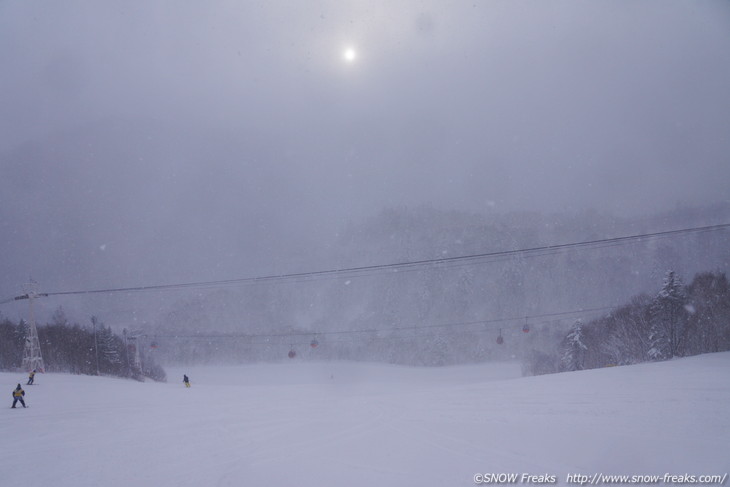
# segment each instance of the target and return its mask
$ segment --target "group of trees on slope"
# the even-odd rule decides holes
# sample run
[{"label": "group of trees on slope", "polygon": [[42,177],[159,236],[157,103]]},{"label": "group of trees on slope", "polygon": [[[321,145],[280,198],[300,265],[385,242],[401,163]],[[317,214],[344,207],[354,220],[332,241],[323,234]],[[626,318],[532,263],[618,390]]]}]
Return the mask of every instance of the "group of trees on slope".
[{"label": "group of trees on slope", "polygon": [[625,365],[730,350],[730,285],[725,274],[708,272],[697,274],[688,286],[684,285],[680,276],[670,270],[665,277],[663,286],[656,296],[639,295],[633,298],[630,303],[617,309],[609,315],[584,323],[578,320],[554,349],[547,352],[534,350],[529,353],[525,361],[526,374],[540,374],[587,369],[616,365]]},{"label": "group of trees on slope", "polygon": [[[135,345],[125,343],[124,339],[93,317],[91,327],[83,327],[78,324],[68,323],[60,307],[53,316],[51,323],[37,327],[38,334],[46,372],[66,372],[76,374],[95,375],[99,374],[143,380],[145,376],[161,382],[167,379],[163,369],[148,355],[141,354],[141,368],[134,365]],[[4,318],[0,323],[0,370],[16,370],[21,367],[25,342],[28,334],[28,323],[22,320],[18,324]]]}]

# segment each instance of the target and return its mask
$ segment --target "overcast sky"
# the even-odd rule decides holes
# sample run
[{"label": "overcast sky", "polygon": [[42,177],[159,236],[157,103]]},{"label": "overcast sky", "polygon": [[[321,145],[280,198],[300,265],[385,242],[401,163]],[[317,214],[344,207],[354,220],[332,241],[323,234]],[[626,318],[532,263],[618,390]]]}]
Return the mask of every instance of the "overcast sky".
[{"label": "overcast sky", "polygon": [[306,268],[305,256],[281,256],[276,241],[327,243],[339,228],[391,206],[420,205],[476,211],[575,211],[590,208],[622,215],[644,214],[680,204],[696,205],[729,201],[730,189],[730,2],[722,1],[340,1],[87,1],[35,2],[0,0],[0,245],[5,261],[0,268],[0,298],[12,295],[29,275],[56,290],[228,278]]}]

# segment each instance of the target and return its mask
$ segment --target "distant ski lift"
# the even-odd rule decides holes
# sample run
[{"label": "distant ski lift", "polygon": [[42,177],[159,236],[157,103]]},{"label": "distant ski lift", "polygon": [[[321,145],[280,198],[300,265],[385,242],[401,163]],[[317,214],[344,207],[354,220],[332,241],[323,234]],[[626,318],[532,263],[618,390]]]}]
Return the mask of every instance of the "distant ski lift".
[{"label": "distant ski lift", "polygon": [[315,338],[313,338],[310,344],[311,348],[317,348],[317,347],[319,344],[318,340]]},{"label": "distant ski lift", "polygon": [[292,347],[288,353],[288,357],[291,359],[295,358],[296,356],[296,352]]},{"label": "distant ski lift", "polygon": [[530,332],[530,328],[528,324],[526,322],[521,330],[525,333],[529,333]]},{"label": "distant ski lift", "polygon": [[502,330],[500,329],[498,337],[496,339],[496,343],[500,345],[501,345],[505,342],[504,341],[502,334]]},{"label": "distant ski lift", "polygon": [[152,343],[151,341],[150,348],[153,349],[157,349],[159,348],[159,344],[158,343],[153,341]]}]

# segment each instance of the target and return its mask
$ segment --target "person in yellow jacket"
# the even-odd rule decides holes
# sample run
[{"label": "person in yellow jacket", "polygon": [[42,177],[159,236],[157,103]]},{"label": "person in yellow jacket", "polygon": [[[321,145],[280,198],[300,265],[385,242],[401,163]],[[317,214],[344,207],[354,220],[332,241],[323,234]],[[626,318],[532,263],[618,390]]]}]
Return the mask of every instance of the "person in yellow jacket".
[{"label": "person in yellow jacket", "polygon": [[12,408],[16,408],[16,404],[18,401],[22,404],[23,408],[26,408],[26,405],[24,401],[23,397],[25,394],[24,390],[22,389],[20,384],[18,384],[16,388],[15,390],[14,388],[12,395],[14,400],[13,401]]},{"label": "person in yellow jacket", "polygon": [[34,377],[36,373],[36,371],[35,369],[29,373],[29,377],[27,383],[27,385],[32,385],[34,381]]}]

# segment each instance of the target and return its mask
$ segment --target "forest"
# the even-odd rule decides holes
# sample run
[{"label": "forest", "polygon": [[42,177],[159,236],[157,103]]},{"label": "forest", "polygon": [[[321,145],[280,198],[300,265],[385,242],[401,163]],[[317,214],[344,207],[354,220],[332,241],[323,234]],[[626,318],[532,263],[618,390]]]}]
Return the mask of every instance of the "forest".
[{"label": "forest", "polygon": [[[36,327],[38,335],[45,367],[44,372],[63,372],[75,374],[116,376],[143,381],[146,377],[158,381],[166,381],[166,375],[163,368],[155,362],[154,358],[140,350],[139,361],[135,361],[136,345],[127,342],[95,317],[91,317],[92,326],[83,327],[76,323],[68,323],[62,308],[58,308],[54,314],[51,323]],[[0,321],[0,370],[11,371],[20,369],[29,326],[27,322],[22,320],[17,324],[6,318]]]},{"label": "forest", "polygon": [[689,285],[685,286],[681,277],[672,271],[668,271],[661,289],[655,296],[637,295],[627,304],[618,308],[606,316],[586,322],[576,321],[570,330],[551,350],[531,350],[524,359],[524,371],[531,375],[641,363],[730,350],[730,287],[726,274],[708,272],[697,274]]}]

